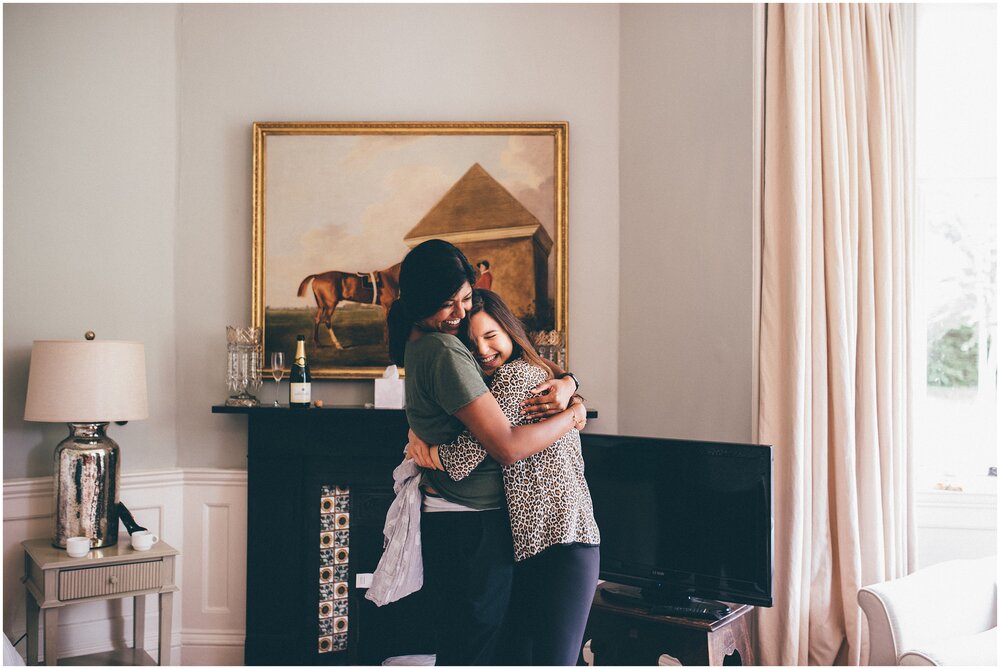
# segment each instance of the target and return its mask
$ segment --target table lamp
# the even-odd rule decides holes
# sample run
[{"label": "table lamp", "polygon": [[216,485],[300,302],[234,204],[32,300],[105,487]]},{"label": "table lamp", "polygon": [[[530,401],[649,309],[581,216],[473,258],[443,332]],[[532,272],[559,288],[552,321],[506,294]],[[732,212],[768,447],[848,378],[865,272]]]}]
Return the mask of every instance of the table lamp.
[{"label": "table lamp", "polygon": [[56,529],[52,544],[57,547],[66,547],[66,538],[80,536],[90,537],[92,549],[114,545],[118,537],[119,445],[104,433],[110,421],[121,422],[148,418],[144,345],[138,342],[93,340],[93,332],[87,332],[86,341],[56,340],[33,341],[24,419],[28,421],[68,423],[70,435],[57,446],[54,457],[55,465]]}]

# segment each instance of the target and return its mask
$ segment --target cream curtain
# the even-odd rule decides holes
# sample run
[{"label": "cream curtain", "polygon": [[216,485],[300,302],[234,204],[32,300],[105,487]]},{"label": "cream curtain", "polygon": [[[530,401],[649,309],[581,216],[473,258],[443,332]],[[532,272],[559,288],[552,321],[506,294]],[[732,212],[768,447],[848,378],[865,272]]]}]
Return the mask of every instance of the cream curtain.
[{"label": "cream curtain", "polygon": [[758,633],[760,656],[764,664],[803,665],[858,664],[867,658],[867,641],[856,595],[861,586],[907,574],[913,546],[913,505],[909,482],[910,317],[912,300],[912,251],[906,98],[904,94],[899,5],[799,5],[769,4],[767,20],[760,349],[759,440],[774,447],[775,531],[774,608],[759,610]]}]

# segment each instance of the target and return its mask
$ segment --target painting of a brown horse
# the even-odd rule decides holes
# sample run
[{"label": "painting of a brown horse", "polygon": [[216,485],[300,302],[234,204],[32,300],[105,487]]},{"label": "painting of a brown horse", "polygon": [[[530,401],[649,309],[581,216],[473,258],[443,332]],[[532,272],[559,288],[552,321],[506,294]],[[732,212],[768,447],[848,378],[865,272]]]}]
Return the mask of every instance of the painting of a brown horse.
[{"label": "painting of a brown horse", "polygon": [[[300,284],[297,295],[304,298],[310,280],[317,307],[314,322],[313,342],[318,346],[325,346],[319,342],[320,325],[324,324],[336,349],[343,349],[332,328],[334,313],[338,303],[345,300],[365,304],[381,306],[385,317],[398,296],[400,262],[386,269],[370,272],[349,272],[334,270],[305,277]],[[387,329],[383,329],[383,341],[386,341]]]}]

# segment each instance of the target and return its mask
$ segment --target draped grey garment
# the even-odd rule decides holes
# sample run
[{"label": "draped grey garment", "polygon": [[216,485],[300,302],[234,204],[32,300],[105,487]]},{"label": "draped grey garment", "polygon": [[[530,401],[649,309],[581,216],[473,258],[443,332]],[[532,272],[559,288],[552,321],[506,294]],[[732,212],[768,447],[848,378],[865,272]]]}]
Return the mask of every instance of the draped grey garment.
[{"label": "draped grey garment", "polygon": [[421,550],[420,525],[422,493],[419,487],[422,477],[420,469],[412,459],[405,459],[393,472],[395,498],[387,512],[384,528],[384,552],[373,575],[372,583],[365,596],[369,600],[380,606],[396,601],[420,589],[423,584],[423,568]]}]

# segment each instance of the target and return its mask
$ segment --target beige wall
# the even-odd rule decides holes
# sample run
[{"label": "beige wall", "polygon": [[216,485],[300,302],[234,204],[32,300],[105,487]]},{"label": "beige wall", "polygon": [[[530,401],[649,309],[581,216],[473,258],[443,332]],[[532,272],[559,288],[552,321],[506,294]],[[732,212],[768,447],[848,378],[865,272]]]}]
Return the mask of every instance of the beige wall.
[{"label": "beige wall", "polygon": [[[135,338],[147,343],[151,418],[111,430],[123,447],[124,466],[132,471],[179,466],[245,467],[245,418],[210,414],[210,406],[224,400],[224,326],[250,321],[250,124],[255,120],[564,120],[570,121],[570,305],[571,367],[582,379],[589,404],[601,412],[591,431],[741,440],[750,438],[751,296],[751,5],[297,5],[5,5],[4,14],[4,478],[48,475],[53,446],[65,428],[21,421],[31,340],[76,337],[89,327],[105,338]],[[371,400],[371,382],[321,382],[313,393],[328,402],[357,403]]]},{"label": "beige wall", "polygon": [[681,4],[621,6],[621,210],[620,236],[621,274],[619,380],[619,427],[620,433],[741,442],[751,440],[752,353],[753,5]]},{"label": "beige wall", "polygon": [[176,405],[191,400],[178,391],[175,371],[187,352],[176,346],[175,275],[177,203],[177,104],[176,9],[170,6],[4,5],[4,314],[4,478],[51,474],[54,445],[67,434],[66,426],[22,422],[31,342],[35,339],[78,339],[90,328],[103,339],[133,339],[145,342],[149,383],[150,418],[108,431],[122,446],[123,467],[162,468],[176,465]]},{"label": "beige wall", "polygon": [[[572,368],[585,380],[587,397],[602,414],[593,426],[612,433],[617,427],[618,269],[618,6],[611,5],[167,5],[5,6],[4,477],[48,475],[52,450],[63,428],[21,422],[31,339],[72,338],[91,327],[103,336],[144,340],[150,361],[151,418],[111,432],[123,446],[125,467],[132,470],[174,466],[245,467],[246,422],[242,417],[211,415],[210,406],[224,401],[224,327],[250,321],[250,123],[264,120],[570,120],[570,320]],[[313,395],[328,402],[355,403],[371,400],[372,382],[322,382]],[[101,264],[84,263],[87,256],[103,258]]]}]

